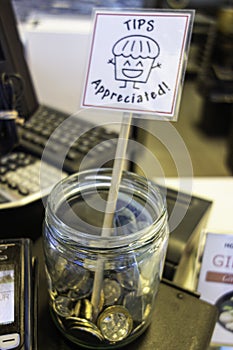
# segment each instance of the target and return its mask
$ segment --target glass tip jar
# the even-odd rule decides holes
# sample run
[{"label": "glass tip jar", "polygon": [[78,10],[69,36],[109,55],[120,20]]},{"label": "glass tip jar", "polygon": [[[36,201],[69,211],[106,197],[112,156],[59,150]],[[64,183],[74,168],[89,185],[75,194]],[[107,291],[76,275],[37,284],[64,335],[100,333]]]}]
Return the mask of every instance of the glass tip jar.
[{"label": "glass tip jar", "polygon": [[66,338],[83,347],[95,349],[109,349],[122,347],[135,339],[142,334],[150,323],[162,274],[168,241],[168,231],[166,202],[164,197],[156,185],[139,175],[124,171],[122,177],[110,236],[103,235],[103,221],[108,193],[111,183],[112,169],[92,169],[72,175],[64,179],[55,186],[48,197],[46,208],[44,224],[43,241],[49,296],[49,305],[54,322]]}]

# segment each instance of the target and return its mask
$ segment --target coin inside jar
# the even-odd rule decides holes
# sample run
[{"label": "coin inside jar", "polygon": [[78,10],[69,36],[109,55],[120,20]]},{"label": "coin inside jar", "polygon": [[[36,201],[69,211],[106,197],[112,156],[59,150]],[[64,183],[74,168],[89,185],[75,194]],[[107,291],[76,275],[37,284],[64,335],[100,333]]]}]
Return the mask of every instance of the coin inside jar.
[{"label": "coin inside jar", "polygon": [[58,296],[53,302],[53,308],[56,314],[60,315],[58,316],[66,317],[70,316],[72,311],[70,304],[70,300],[68,297],[62,296]]},{"label": "coin inside jar", "polygon": [[125,307],[118,305],[114,305],[116,306],[111,306],[105,309],[99,316],[97,323],[98,327],[101,331],[102,334],[105,339],[111,342],[118,342],[124,339],[131,333],[133,326],[133,321],[131,315]]},{"label": "coin inside jar", "polygon": [[121,295],[121,287],[119,283],[115,280],[114,280],[107,278],[105,279],[104,280],[103,290],[104,292],[104,301],[105,305],[112,305],[117,302]]},{"label": "coin inside jar", "polygon": [[152,312],[161,277],[166,245],[168,241],[167,217],[165,204],[166,200],[151,182],[132,173],[126,172],[122,175],[116,206],[111,224],[103,230],[104,217],[112,176],[112,169],[97,168],[92,171],[86,170],[82,173],[74,174],[55,186],[46,202],[46,207],[43,234],[43,239],[49,295],[49,306],[52,318],[58,329],[65,338],[64,343],[69,347],[69,343],[65,343],[67,339],[80,348],[105,350],[126,347],[143,333],[151,321]]},{"label": "coin inside jar", "polygon": [[104,340],[103,336],[97,326],[91,322],[84,319],[72,317],[68,317],[70,318],[67,318],[66,329],[67,332],[76,338],[77,338],[84,341],[90,340],[93,344],[101,342]]}]

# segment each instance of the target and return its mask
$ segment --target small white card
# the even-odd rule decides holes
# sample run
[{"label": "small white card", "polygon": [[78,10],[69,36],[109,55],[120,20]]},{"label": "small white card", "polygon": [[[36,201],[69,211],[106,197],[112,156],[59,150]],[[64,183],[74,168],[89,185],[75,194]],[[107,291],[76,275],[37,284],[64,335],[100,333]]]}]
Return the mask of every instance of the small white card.
[{"label": "small white card", "polygon": [[211,343],[215,345],[233,345],[233,233],[224,233],[206,232],[203,243],[204,247],[201,259],[201,266],[198,284],[198,291],[201,295],[201,299],[205,300],[208,302],[217,306],[219,311],[219,314],[215,329],[212,338]]},{"label": "small white card", "polygon": [[162,10],[153,12],[149,11],[118,11],[96,10],[95,14],[89,59],[81,107],[88,108],[99,108],[120,111],[146,114],[145,118],[153,118],[171,120],[177,119],[189,47],[194,15],[194,11],[172,11]]}]

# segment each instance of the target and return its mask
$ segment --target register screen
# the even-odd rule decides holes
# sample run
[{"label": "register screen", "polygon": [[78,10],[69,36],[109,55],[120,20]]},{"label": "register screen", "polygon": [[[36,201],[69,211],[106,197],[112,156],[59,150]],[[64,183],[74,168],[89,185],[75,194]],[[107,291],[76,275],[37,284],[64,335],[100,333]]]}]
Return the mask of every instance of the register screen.
[{"label": "register screen", "polygon": [[0,311],[1,309],[0,316],[0,325],[4,324],[8,324],[14,322],[14,268],[6,270],[1,270],[0,273]]}]

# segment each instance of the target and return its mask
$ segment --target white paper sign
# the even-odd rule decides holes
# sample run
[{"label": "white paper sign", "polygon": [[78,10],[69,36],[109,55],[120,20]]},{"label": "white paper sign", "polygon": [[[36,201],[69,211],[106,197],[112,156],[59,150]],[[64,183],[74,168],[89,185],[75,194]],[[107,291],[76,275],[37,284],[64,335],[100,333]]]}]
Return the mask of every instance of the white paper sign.
[{"label": "white paper sign", "polygon": [[120,12],[96,11],[94,20],[94,24],[89,58],[82,102],[82,107],[87,108],[92,107],[113,110],[128,111],[136,113],[142,113],[163,119],[175,120],[177,116],[186,64],[194,13],[193,11],[171,11],[161,10],[154,12],[134,12],[124,11]]},{"label": "white paper sign", "polygon": [[219,311],[219,316],[212,338],[212,343],[216,345],[233,345],[233,233],[229,234],[210,232],[205,233],[205,245],[203,253],[198,285],[198,290],[201,295],[201,299],[205,300],[208,302],[217,306]]}]

